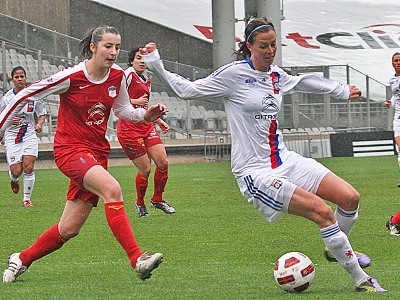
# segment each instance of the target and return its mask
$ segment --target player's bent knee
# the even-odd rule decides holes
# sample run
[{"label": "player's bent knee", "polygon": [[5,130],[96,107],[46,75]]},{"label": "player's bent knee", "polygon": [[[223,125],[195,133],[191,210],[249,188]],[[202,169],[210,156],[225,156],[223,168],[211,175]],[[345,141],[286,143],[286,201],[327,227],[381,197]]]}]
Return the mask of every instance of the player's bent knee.
[{"label": "player's bent knee", "polygon": [[325,227],[330,225],[334,223],[335,222],[335,218],[334,213],[331,207],[328,205],[324,203],[324,204],[316,206],[314,210],[315,216],[315,223],[321,227]]},{"label": "player's bent knee", "polygon": [[104,193],[105,195],[105,199],[109,199],[110,200],[112,199],[116,201],[122,199],[122,191],[120,186],[118,183],[114,183],[110,185],[109,185]]}]

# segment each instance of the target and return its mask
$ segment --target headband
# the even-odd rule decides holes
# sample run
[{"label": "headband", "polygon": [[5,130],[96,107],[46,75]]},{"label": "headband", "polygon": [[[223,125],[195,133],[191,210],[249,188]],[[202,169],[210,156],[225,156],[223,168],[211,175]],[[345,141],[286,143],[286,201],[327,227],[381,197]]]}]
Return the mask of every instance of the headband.
[{"label": "headband", "polygon": [[252,30],[251,32],[246,39],[246,42],[249,42],[249,40],[252,34],[256,31],[262,28],[266,27],[270,27],[274,28],[275,27],[271,24],[265,24],[261,25]]}]

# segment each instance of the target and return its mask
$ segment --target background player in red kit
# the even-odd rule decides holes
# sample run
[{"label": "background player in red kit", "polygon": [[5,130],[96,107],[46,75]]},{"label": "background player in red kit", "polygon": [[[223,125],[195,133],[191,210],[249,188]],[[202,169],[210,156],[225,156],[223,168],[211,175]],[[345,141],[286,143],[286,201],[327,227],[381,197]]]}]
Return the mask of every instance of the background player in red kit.
[{"label": "background player in red kit", "polygon": [[18,93],[0,115],[0,126],[3,131],[28,100],[36,101],[50,94],[60,94],[60,102],[58,123],[54,140],[54,155],[57,166],[70,180],[65,207],[59,222],[44,232],[30,247],[10,256],[8,268],[3,272],[2,282],[14,282],[17,277],[27,270],[34,261],[62,247],[65,242],[77,235],[87,219],[93,207],[97,206],[99,197],[103,199],[106,218],[110,229],[127,254],[132,266],[142,280],[149,278],[152,272],[162,261],[163,257],[161,253],[156,253],[150,256],[140,250],[124,210],[124,204],[120,184],[107,170],[108,156],[111,148],[105,137],[109,115],[112,107],[116,116],[136,122],[141,121],[154,121],[167,112],[166,106],[159,104],[146,109],[135,109],[130,103],[123,69],[114,63],[120,51],[121,37],[117,29],[107,26],[102,26],[88,32],[80,44],[82,56],[87,59],[73,67],[64,70],[33,84]]},{"label": "background player in red kit", "polygon": [[[128,157],[134,164],[139,169],[135,180],[136,186],[136,208],[140,217],[147,217],[148,213],[144,198],[148,185],[148,181],[151,171],[151,165],[148,155],[153,160],[156,166],[154,174],[154,192],[150,202],[152,207],[159,209],[167,214],[171,214],[175,213],[175,209],[166,202],[162,197],[168,178],[168,162],[165,148],[158,133],[152,122],[140,123],[134,123],[121,119],[118,122],[117,131],[118,139],[121,145]],[[145,74],[146,66],[139,51],[139,47],[132,50],[129,54],[128,68],[125,72],[128,86],[128,92],[131,104],[136,108],[141,107],[147,109],[151,88],[151,81]],[[157,119],[154,123],[157,123],[163,133],[168,132],[169,128],[168,124],[161,119]]]}]

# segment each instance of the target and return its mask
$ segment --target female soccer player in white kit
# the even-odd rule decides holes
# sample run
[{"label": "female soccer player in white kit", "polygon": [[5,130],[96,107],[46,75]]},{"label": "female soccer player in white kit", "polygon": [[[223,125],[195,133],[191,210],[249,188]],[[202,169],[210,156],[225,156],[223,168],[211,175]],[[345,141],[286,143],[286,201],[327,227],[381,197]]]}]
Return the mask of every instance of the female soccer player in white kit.
[{"label": "female soccer player in white kit", "polygon": [[[392,55],[392,65],[395,72],[394,76],[389,79],[390,88],[391,88],[392,95],[391,99],[386,100],[385,103],[387,108],[393,107],[395,110],[393,121],[393,128],[395,141],[399,150],[400,148],[400,52],[397,52]],[[390,230],[390,234],[396,236],[400,236],[400,210],[396,214],[390,217],[386,224],[387,229]],[[400,151],[398,154],[398,163],[400,167]],[[400,187],[400,184],[397,185]]]},{"label": "female soccer player in white kit", "polygon": [[[313,159],[303,157],[287,149],[282,140],[282,135],[278,128],[278,114],[281,108],[283,94],[298,92],[328,94],[336,98],[345,99],[358,98],[361,94],[360,90],[353,86],[345,86],[327,79],[317,77],[313,75],[291,76],[280,68],[272,64],[276,50],[276,33],[273,25],[264,18],[252,20],[247,26],[245,32],[245,41],[239,44],[240,48],[236,53],[245,59],[225,65],[206,78],[191,82],[178,75],[166,71],[154,43],[149,43],[142,51],[143,57],[149,69],[158,73],[180,98],[192,98],[208,96],[223,97],[232,139],[231,166],[241,191],[248,201],[254,205],[269,222],[276,222],[283,212],[305,217],[318,225],[323,240],[328,250],[353,279],[356,285],[356,291],[365,292],[386,292],[375,279],[366,274],[360,266],[359,261],[369,266],[370,260],[364,255],[360,254],[358,259],[352,248],[347,237],[358,215],[359,194],[352,186]],[[338,205],[335,214],[323,199],[328,200]]]},{"label": "female soccer player in white kit", "polygon": [[0,127],[3,131],[11,120],[29,100],[36,101],[53,93],[60,95],[60,103],[56,133],[54,139],[54,158],[58,167],[70,180],[64,211],[59,222],[48,229],[29,247],[10,256],[7,269],[3,273],[2,279],[4,283],[13,282],[35,261],[61,248],[65,242],[77,235],[89,216],[93,208],[97,206],[99,198],[104,199],[104,209],[107,222],[113,234],[125,251],[132,266],[141,280],[150,278],[152,270],[158,267],[164,256],[160,253],[149,255],[142,252],[133,234],[129,220],[125,212],[121,188],[118,182],[107,170],[108,158],[110,146],[105,137],[110,112],[112,108],[116,116],[135,122],[148,122],[156,120],[167,112],[166,106],[160,104],[151,106],[147,110],[140,108],[135,109],[130,103],[127,91],[124,70],[114,63],[120,51],[121,37],[117,29],[109,26],[101,26],[88,32],[80,44],[82,56],[87,59],[71,68],[66,69],[31,85],[18,93],[10,102],[0,115]]},{"label": "female soccer player in white kit", "polygon": [[[31,197],[35,182],[34,164],[38,155],[38,140],[35,132],[42,132],[42,126],[46,118],[47,113],[44,102],[42,99],[36,101],[29,101],[25,106],[12,121],[12,125],[5,131],[4,141],[5,147],[6,158],[10,169],[9,174],[11,181],[11,190],[16,194],[20,191],[19,177],[23,174],[23,189],[24,195],[22,201],[22,205],[26,207],[33,206]],[[0,113],[4,109],[17,93],[26,87],[26,82],[27,78],[25,69],[21,66],[16,66],[11,73],[11,77],[14,87],[7,92],[0,101]],[[35,122],[35,114],[37,117],[37,122]]]},{"label": "female soccer player in white kit", "polygon": [[[400,52],[395,52],[392,57],[392,65],[395,71],[394,76],[389,79],[390,88],[391,88],[392,95],[391,99],[386,100],[385,103],[386,107],[389,108],[394,107],[395,111],[393,122],[393,128],[395,141],[400,150]],[[400,167],[400,152],[398,155],[398,163]]]}]

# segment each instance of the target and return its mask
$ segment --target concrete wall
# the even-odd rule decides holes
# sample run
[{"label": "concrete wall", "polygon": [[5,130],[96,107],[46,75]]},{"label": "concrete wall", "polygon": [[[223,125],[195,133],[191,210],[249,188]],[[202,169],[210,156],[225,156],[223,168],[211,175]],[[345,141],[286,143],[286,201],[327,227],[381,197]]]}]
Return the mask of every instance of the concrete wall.
[{"label": "concrete wall", "polygon": [[163,59],[206,69],[212,69],[212,43],[197,38],[136,16],[127,13],[99,3],[88,0],[10,0],[1,0],[0,13],[38,25],[76,38],[81,39],[89,29],[103,25],[108,25],[116,27],[120,31],[122,38],[122,49],[128,51],[132,48],[138,46],[143,45],[149,41],[153,41],[157,42]]},{"label": "concrete wall", "polygon": [[42,27],[57,31],[58,32],[69,35],[69,14],[70,0],[1,0],[0,13],[35,24]]}]

